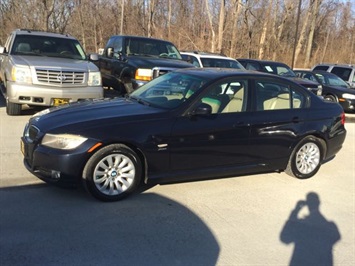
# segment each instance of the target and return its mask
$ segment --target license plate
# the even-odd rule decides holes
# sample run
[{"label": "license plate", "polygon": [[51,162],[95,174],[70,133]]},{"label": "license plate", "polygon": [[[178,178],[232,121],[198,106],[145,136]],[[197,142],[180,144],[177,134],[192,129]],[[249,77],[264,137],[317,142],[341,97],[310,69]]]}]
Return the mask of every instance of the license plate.
[{"label": "license plate", "polygon": [[25,156],[25,146],[23,140],[21,140],[20,143],[20,148],[23,155]]},{"label": "license plate", "polygon": [[53,101],[53,106],[57,106],[69,103],[69,100],[71,99],[63,98],[54,98]]}]

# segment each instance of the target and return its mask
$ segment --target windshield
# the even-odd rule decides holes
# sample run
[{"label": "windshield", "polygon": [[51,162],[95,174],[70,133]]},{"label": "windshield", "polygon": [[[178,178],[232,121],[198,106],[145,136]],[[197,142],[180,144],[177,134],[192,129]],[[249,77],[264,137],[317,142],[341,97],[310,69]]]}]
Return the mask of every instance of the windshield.
[{"label": "windshield", "polygon": [[289,67],[285,65],[270,64],[266,64],[264,65],[263,66],[264,70],[269,73],[278,75],[288,77],[296,77],[296,75]]},{"label": "windshield", "polygon": [[227,68],[244,69],[244,68],[238,61],[226,59],[218,58],[202,58],[201,56],[201,61],[204,67],[210,67]]},{"label": "windshield", "polygon": [[350,86],[343,80],[339,77],[338,76],[325,73],[317,73],[314,75],[316,75],[323,85],[335,86],[347,88],[350,88]]},{"label": "windshield", "polygon": [[149,40],[150,39],[128,38],[126,45],[126,55],[145,55],[158,57],[162,57],[178,59],[182,59],[182,58],[177,48],[171,43],[153,39]]},{"label": "windshield", "polygon": [[144,104],[166,109],[173,109],[178,107],[201,88],[210,79],[198,77],[193,75],[170,72],[151,81],[139,88],[128,96],[130,98]]},{"label": "windshield", "polygon": [[16,55],[26,55],[43,56],[58,57],[75,59],[84,60],[86,59],[86,55],[83,49],[78,41],[73,39],[51,37],[47,36],[20,35],[19,35],[15,39],[14,43],[12,47],[11,54]]}]

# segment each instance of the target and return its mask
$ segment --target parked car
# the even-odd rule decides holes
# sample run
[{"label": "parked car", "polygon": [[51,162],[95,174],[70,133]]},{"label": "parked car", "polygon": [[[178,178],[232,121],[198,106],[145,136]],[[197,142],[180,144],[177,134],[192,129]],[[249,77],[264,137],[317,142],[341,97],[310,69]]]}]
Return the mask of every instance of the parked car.
[{"label": "parked car", "polygon": [[244,69],[244,68],[238,61],[233,58],[227,57],[228,56],[213,53],[194,51],[184,51],[180,52],[183,59],[188,62],[193,64],[194,66],[202,68],[205,67],[231,68],[240,69]]},{"label": "parked car", "polygon": [[6,100],[6,110],[8,115],[20,115],[22,110],[22,105],[49,107],[90,98],[99,98],[103,97],[103,88],[101,82],[101,76],[99,70],[92,61],[98,60],[98,55],[94,54],[87,56],[84,51],[78,40],[73,37],[66,34],[59,34],[41,31],[31,30],[23,30],[19,29],[12,32],[8,38],[4,47],[0,46],[0,88]]},{"label": "parked car", "polygon": [[342,106],[345,111],[352,112],[355,110],[355,90],[350,88],[348,84],[336,75],[325,71],[316,71],[298,70],[294,70],[294,71],[298,77],[308,79],[312,81],[315,81],[321,84],[323,88],[323,95],[324,99],[329,100],[327,101],[338,102]]},{"label": "parked car", "polygon": [[296,75],[289,66],[281,62],[263,60],[251,59],[245,59],[241,58],[236,60],[241,63],[246,69],[258,71],[272,74],[282,76],[291,80],[297,83],[311,91],[318,96],[322,95],[322,87],[319,83],[299,78]]},{"label": "parked car", "polygon": [[25,128],[20,142],[26,168],[33,174],[44,181],[61,185],[76,182],[82,180],[84,185],[93,196],[104,201],[113,201],[121,199],[133,191],[142,181],[148,183],[158,183],[232,176],[269,172],[285,172],[300,179],[309,178],[316,174],[322,163],[334,157],[341,148],[346,136],[344,111],[339,104],[325,101],[290,80],[278,76],[249,71],[239,71],[228,69],[197,68],[177,70],[163,75],[142,86],[125,98],[94,100],[71,104],[44,110],[31,118]]},{"label": "parked car", "polygon": [[355,66],[353,65],[339,64],[328,64],[322,63],[324,64],[320,64],[316,65],[311,69],[312,71],[317,70],[323,70],[337,75],[338,76],[350,85],[350,87],[355,88]]},{"label": "parked car", "polygon": [[115,90],[122,96],[133,91],[140,86],[157,77],[173,70],[181,68],[190,68],[194,66],[182,59],[178,49],[169,41],[139,36],[113,35],[108,40],[104,49],[100,53],[99,59],[96,63],[102,73],[103,86],[111,88]]}]

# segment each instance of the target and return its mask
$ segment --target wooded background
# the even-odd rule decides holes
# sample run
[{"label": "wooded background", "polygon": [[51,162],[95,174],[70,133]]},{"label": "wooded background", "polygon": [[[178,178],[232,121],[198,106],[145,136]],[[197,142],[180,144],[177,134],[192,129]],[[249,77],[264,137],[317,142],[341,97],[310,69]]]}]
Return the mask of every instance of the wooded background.
[{"label": "wooded background", "polygon": [[35,29],[69,34],[79,39],[87,53],[97,52],[99,48],[104,48],[109,36],[118,34],[137,35],[160,38],[171,41],[181,50],[195,50],[222,53],[234,58],[255,58],[281,61],[299,68],[308,68],[318,63],[323,62],[355,64],[355,0],[0,0],[0,44],[4,45],[7,37],[11,31],[17,28]]}]

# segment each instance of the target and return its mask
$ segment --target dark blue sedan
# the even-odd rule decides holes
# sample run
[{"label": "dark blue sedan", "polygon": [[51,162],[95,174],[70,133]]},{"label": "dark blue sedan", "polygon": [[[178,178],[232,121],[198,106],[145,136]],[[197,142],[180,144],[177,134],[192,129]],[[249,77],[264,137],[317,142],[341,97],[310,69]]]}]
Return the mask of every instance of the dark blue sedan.
[{"label": "dark blue sedan", "polygon": [[142,183],[158,183],[223,177],[270,172],[285,172],[292,176],[302,179],[308,178],[316,174],[322,163],[334,157],[341,148],[346,135],[343,110],[339,104],[324,101],[303,87],[285,78],[262,73],[221,69],[186,69],[166,74],[148,83],[124,98],[93,100],[65,105],[42,111],[31,118],[26,126],[21,142],[25,165],[29,171],[44,181],[61,185],[76,183],[81,180],[84,185],[93,196],[104,201],[114,201],[125,197]]},{"label": "dark blue sedan", "polygon": [[297,76],[301,78],[306,79],[317,82],[322,85],[322,94],[325,100],[334,102],[338,102],[342,106],[345,111],[350,112],[355,112],[355,88],[351,88],[347,83],[338,76],[332,73],[324,71],[318,70],[314,71],[302,70],[294,70]]}]

